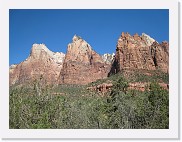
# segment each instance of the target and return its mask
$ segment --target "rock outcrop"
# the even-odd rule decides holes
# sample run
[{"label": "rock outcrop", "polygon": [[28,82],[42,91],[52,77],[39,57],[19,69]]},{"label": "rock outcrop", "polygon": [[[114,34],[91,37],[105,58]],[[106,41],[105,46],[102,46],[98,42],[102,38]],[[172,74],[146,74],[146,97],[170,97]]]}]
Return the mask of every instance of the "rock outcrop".
[{"label": "rock outcrop", "polygon": [[101,79],[106,78],[110,69],[110,65],[106,64],[105,62],[100,55],[96,53],[88,43],[80,37],[76,35],[75,35],[72,40],[72,43],[68,44],[67,52],[65,58],[63,65],[63,67],[60,73],[59,82],[61,84],[87,84],[91,82],[98,80],[96,79]]},{"label": "rock outcrop", "polygon": [[[75,35],[72,40],[72,43],[68,44],[66,56],[64,53],[58,52],[55,53],[51,51],[43,44],[33,44],[29,57],[24,61],[19,64],[15,65],[11,65],[9,70],[10,76],[10,85],[17,84],[22,84],[26,82],[38,80],[42,80],[49,84],[80,84],[84,85],[106,77],[111,74],[115,74],[124,70],[126,71],[139,70],[154,70],[158,69],[164,72],[168,73],[169,53],[169,44],[165,41],[160,44],[152,38],[144,33],[140,36],[136,33],[133,37],[128,33],[122,33],[118,40],[116,48],[116,53],[110,54],[105,54],[102,56],[95,52],[89,44],[79,36]],[[101,86],[102,89],[106,86]]]},{"label": "rock outcrop", "polygon": [[[112,90],[113,85],[110,81],[109,83],[106,82],[95,86],[93,86],[87,87],[87,90],[94,91],[102,93],[104,93],[108,92]],[[133,83],[129,83],[128,86],[127,90],[135,90],[142,91],[142,92],[146,90],[147,88],[149,91],[149,87],[151,83],[152,82],[131,82]],[[159,83],[158,83],[160,87],[161,87],[166,90],[169,90],[169,84],[167,84],[163,82]]]},{"label": "rock outcrop", "polygon": [[156,69],[158,69],[164,72],[168,73],[169,67],[169,46],[167,42],[163,42],[160,44],[159,44],[156,42],[154,42],[151,46],[151,55],[153,59]]},{"label": "rock outcrop", "polygon": [[136,33],[133,37],[128,33],[123,32],[119,38],[117,43],[115,59],[112,65],[111,69],[110,74],[114,74],[120,72],[122,72],[122,70],[154,70],[159,69],[163,71],[164,72],[168,72],[168,62],[169,54],[168,49],[169,51],[169,46],[167,42],[164,42],[160,44],[152,38],[145,34],[142,34],[142,36],[137,35]]},{"label": "rock outcrop", "polygon": [[141,37],[145,42],[147,46],[151,46],[154,42],[158,42],[156,41],[148,35],[144,33],[143,32]]},{"label": "rock outcrop", "polygon": [[[149,89],[150,83],[151,82],[131,82],[133,83],[129,83],[129,85],[128,89],[133,90],[146,91],[144,90]],[[167,84],[163,82],[159,83],[158,83],[160,87],[161,87],[166,90],[169,90],[169,84]]]},{"label": "rock outcrop", "polygon": [[13,72],[17,65],[16,64],[12,64],[9,68],[9,72],[12,73],[13,73]]},{"label": "rock outcrop", "polygon": [[109,91],[111,91],[111,89],[113,86],[113,84],[111,83],[103,83],[96,86],[93,86],[87,87],[87,90],[95,91],[103,93],[105,93]]},{"label": "rock outcrop", "polygon": [[14,65],[10,66],[10,85],[16,84],[20,84],[24,83],[41,79],[45,81],[47,83],[54,83],[56,82],[59,75],[60,71],[62,67],[63,62],[65,55],[64,53],[58,52],[55,53],[51,51],[43,44],[33,44],[30,55],[29,56],[26,60],[17,65]]},{"label": "rock outcrop", "polygon": [[111,64],[113,62],[115,55],[115,53],[109,54],[110,53],[106,53],[102,55],[102,58],[106,64]]}]

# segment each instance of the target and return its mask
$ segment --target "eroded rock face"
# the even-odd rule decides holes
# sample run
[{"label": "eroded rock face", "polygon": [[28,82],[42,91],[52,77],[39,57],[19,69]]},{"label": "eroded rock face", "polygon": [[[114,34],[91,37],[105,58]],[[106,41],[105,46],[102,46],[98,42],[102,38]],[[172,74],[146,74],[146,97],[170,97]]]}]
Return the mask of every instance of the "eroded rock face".
[{"label": "eroded rock face", "polygon": [[96,79],[101,79],[106,78],[110,69],[110,65],[106,64],[100,55],[96,53],[88,43],[80,37],[75,35],[72,40],[72,43],[68,44],[67,52],[65,58],[63,65],[63,67],[60,73],[59,82],[61,84],[87,84],[91,82],[98,80]]},{"label": "eroded rock face", "polygon": [[168,62],[169,64],[169,47],[168,43],[164,42],[161,43],[163,44],[157,44],[159,43],[155,42],[151,45],[151,53],[156,69],[159,69],[164,72],[168,73],[169,67]]},{"label": "eroded rock face", "polygon": [[12,73],[16,67],[17,65],[16,64],[12,64],[9,69],[10,73]]},{"label": "eroded rock face", "polygon": [[[133,90],[146,91],[144,90],[149,89],[150,83],[151,82],[131,82],[133,83],[129,83],[129,85],[128,89]],[[166,90],[169,90],[169,84],[167,84],[163,82],[159,83],[159,86]]]},{"label": "eroded rock face", "polygon": [[154,42],[158,42],[156,41],[148,35],[144,33],[143,32],[141,38],[144,40],[147,45],[147,46],[151,46]]},{"label": "eroded rock face", "polygon": [[102,58],[106,64],[111,64],[113,62],[115,55],[115,53],[109,54],[110,53],[106,53],[102,55]]},{"label": "eroded rock face", "polygon": [[[112,90],[113,85],[110,81],[110,83],[103,83],[96,86],[93,86],[87,87],[87,90],[95,91],[99,92],[104,93],[108,92]],[[127,90],[135,90],[142,91],[142,92],[146,90],[146,89],[149,90],[149,87],[151,83],[149,82],[131,82],[133,83],[129,83],[128,86]],[[159,82],[159,86],[166,90],[169,90],[169,84],[163,83],[165,82],[161,82],[160,84]]]},{"label": "eroded rock face", "polygon": [[168,72],[169,54],[169,46],[168,42],[163,42],[160,44],[152,38],[144,33],[140,36],[136,34],[132,36],[128,33],[122,33],[118,40],[116,50],[116,54],[105,54],[102,56],[96,53],[88,43],[80,37],[75,35],[72,40],[72,43],[68,44],[66,56],[64,53],[58,52],[55,53],[51,51],[43,44],[33,44],[29,57],[24,61],[19,64],[10,66],[10,85],[16,84],[20,84],[31,81],[43,79],[46,82],[50,84],[58,84],[56,83],[65,84],[87,84],[96,80],[105,78],[110,74],[114,74],[120,72],[124,70],[154,70],[159,69],[164,72]]},{"label": "eroded rock face", "polygon": [[87,90],[95,91],[103,93],[105,93],[109,91],[111,91],[111,89],[113,86],[113,84],[111,83],[104,83],[100,84],[96,86],[87,87]]},{"label": "eroded rock face", "polygon": [[33,44],[30,55],[29,56],[26,60],[17,65],[14,65],[10,67],[10,85],[16,84],[20,84],[32,81],[41,79],[45,81],[47,83],[54,83],[56,82],[59,75],[59,73],[62,67],[63,62],[65,55],[66,54],[57,52],[55,53],[51,51],[43,44]]},{"label": "eroded rock face", "polygon": [[160,44],[146,34],[142,34],[142,36],[137,35],[136,33],[133,37],[128,33],[121,33],[123,34],[119,37],[116,49],[116,53],[114,62],[113,62],[110,74],[114,74],[120,72],[122,72],[122,70],[153,70],[160,69],[165,72],[168,72],[168,61],[169,55],[168,51],[169,47],[167,43],[165,42],[161,44]]}]

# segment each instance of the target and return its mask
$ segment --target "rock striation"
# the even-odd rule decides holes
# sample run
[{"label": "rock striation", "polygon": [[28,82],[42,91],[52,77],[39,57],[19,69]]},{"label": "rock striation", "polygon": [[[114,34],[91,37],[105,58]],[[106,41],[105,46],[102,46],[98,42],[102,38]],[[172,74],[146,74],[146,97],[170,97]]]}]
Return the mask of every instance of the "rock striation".
[{"label": "rock striation", "polygon": [[106,78],[110,69],[110,65],[106,64],[105,62],[100,55],[95,52],[92,48],[85,40],[80,37],[76,35],[75,34],[72,40],[72,43],[68,44],[67,51],[63,65],[63,67],[60,73],[59,82],[61,84],[87,84],[91,82],[98,80],[96,79],[101,79]]},{"label": "rock striation", "polygon": [[159,69],[163,71],[164,72],[168,72],[169,54],[169,46],[167,42],[164,42],[160,44],[152,38],[149,36],[143,33],[141,37],[137,34],[136,34],[132,36],[128,33],[126,33],[122,32],[122,33],[118,40],[116,48],[116,53],[115,57],[111,70],[109,74],[114,74],[120,72],[124,70],[154,70]]},{"label": "rock striation", "polygon": [[168,74],[169,54],[169,45],[166,41],[159,43],[152,38],[148,35],[144,33],[140,36],[136,34],[132,36],[128,33],[123,32],[119,38],[117,44],[116,49],[116,53],[110,54],[107,53],[102,56],[95,52],[89,44],[85,40],[75,34],[72,39],[72,42],[68,44],[66,56],[63,52],[53,52],[48,49],[45,44],[33,44],[29,57],[24,61],[19,64],[15,65],[11,65],[9,69],[10,77],[10,85],[18,84],[22,84],[26,82],[31,82],[37,80],[41,80],[49,84],[80,84],[84,85],[96,81],[96,80],[105,78],[109,75],[114,74],[125,71],[140,70],[160,70]]},{"label": "rock striation", "polygon": [[59,75],[60,70],[61,70],[65,55],[64,53],[58,52],[55,53],[51,51],[43,44],[33,44],[29,57],[24,61],[17,65],[14,65],[10,66],[10,85],[16,84],[20,84],[28,82],[33,81],[40,79],[44,80],[47,83],[54,83],[56,82]]},{"label": "rock striation", "polygon": [[169,44],[167,42],[163,42],[160,44],[159,44],[156,42],[154,42],[151,46],[151,53],[156,69],[158,69],[166,73],[168,73],[169,69]]}]

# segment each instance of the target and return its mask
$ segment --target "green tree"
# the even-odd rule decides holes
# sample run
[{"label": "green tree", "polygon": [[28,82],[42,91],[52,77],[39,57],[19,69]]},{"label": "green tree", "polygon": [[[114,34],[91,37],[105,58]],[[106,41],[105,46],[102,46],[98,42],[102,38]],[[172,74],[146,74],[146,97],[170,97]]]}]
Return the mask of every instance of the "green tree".
[{"label": "green tree", "polygon": [[112,95],[113,97],[121,91],[125,93],[125,95],[128,87],[128,83],[127,80],[123,77],[122,76],[115,82],[114,82],[111,93],[111,97]]},{"label": "green tree", "polygon": [[148,99],[152,106],[153,113],[151,121],[151,127],[156,128],[169,128],[169,95],[168,91],[163,89],[159,84],[154,82],[150,84],[149,91]]}]

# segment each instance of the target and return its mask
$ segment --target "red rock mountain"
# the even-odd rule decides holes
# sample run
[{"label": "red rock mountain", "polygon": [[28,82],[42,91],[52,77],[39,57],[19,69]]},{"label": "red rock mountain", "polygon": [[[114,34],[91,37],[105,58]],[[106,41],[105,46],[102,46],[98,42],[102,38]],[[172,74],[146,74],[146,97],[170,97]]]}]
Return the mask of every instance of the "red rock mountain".
[{"label": "red rock mountain", "polygon": [[141,37],[140,35],[136,34],[132,36],[128,33],[123,32],[121,36],[119,37],[117,45],[116,50],[115,60],[114,61],[111,69],[110,74],[114,74],[120,72],[124,70],[154,70],[159,69],[163,71],[164,72],[168,72],[169,54],[169,46],[167,42],[163,42],[160,44],[156,41],[147,35],[143,33]]},{"label": "red rock mountain", "polygon": [[61,72],[60,71],[59,83],[64,84],[87,84],[91,82],[95,81],[98,79],[102,79],[107,77],[108,73],[110,70],[110,65],[105,63],[105,62],[100,55],[96,53],[88,43],[80,37],[75,35],[72,40],[72,43],[68,44],[67,52],[65,58]]},{"label": "red rock mountain", "polygon": [[48,83],[56,83],[58,77],[61,69],[65,54],[58,52],[55,53],[51,51],[43,44],[33,44],[30,55],[29,56],[26,60],[17,65],[14,65],[10,66],[10,85],[16,84],[20,84],[24,83],[38,79],[42,78]]},{"label": "red rock mountain", "polygon": [[167,42],[163,42],[160,44],[149,36],[143,33],[140,37],[137,33],[133,37],[128,33],[122,33],[118,40],[115,54],[105,54],[101,56],[93,50],[91,46],[84,40],[80,37],[75,35],[72,40],[72,43],[68,44],[66,56],[64,53],[58,52],[55,53],[51,51],[43,44],[33,44],[29,57],[24,61],[17,65],[10,65],[10,85],[17,84],[22,84],[26,82],[34,81],[41,78],[45,81],[50,84],[87,84],[96,80],[106,78],[110,74],[114,74],[120,72],[124,70],[154,70],[158,69],[164,72],[168,72],[169,55],[169,45]]}]

